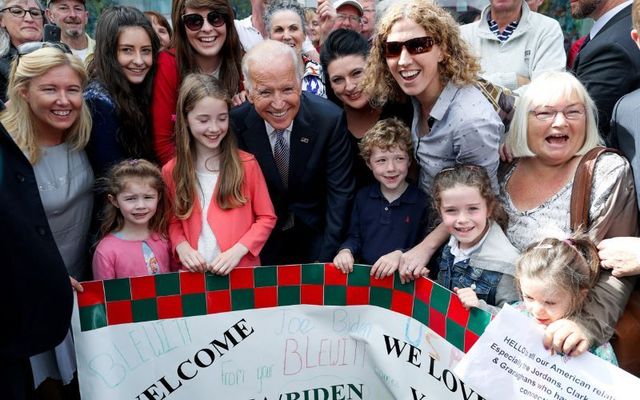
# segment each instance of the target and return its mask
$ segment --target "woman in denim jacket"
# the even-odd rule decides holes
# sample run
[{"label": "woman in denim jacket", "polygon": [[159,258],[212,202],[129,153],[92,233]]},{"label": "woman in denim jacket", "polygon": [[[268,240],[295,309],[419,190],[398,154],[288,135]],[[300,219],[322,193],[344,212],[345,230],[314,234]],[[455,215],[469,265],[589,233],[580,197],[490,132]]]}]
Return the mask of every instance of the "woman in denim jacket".
[{"label": "woman in denim jacket", "polygon": [[496,314],[504,303],[510,303],[518,300],[518,294],[514,282],[515,262],[519,254],[507,239],[498,222],[506,222],[505,214],[491,187],[491,182],[485,168],[472,165],[459,165],[455,167],[443,169],[434,179],[434,205],[442,218],[442,222],[451,235],[440,256],[437,282],[448,289],[456,292],[465,307],[478,307]]}]

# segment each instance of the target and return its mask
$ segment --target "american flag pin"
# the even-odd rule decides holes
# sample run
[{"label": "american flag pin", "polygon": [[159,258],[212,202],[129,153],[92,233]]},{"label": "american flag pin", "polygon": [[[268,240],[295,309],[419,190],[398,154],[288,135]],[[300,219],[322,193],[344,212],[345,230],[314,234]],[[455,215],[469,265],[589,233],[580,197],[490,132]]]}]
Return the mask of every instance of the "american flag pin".
[{"label": "american flag pin", "polygon": [[309,143],[309,138],[303,137],[299,140],[303,143]]}]

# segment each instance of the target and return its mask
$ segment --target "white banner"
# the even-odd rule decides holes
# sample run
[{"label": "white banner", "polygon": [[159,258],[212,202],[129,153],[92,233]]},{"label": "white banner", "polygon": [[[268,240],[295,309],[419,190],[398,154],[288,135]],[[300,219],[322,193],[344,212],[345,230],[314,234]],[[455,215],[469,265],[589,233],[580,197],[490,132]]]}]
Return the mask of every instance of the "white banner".
[{"label": "white banner", "polygon": [[455,369],[459,376],[489,399],[580,400],[634,400],[640,397],[640,379],[635,377],[590,353],[575,357],[553,355],[542,346],[543,327],[510,306],[505,306],[487,328],[483,334]]},{"label": "white banner", "polygon": [[483,399],[455,376],[452,369],[463,356],[462,352],[415,320],[398,313],[374,306],[318,306],[299,305],[231,312],[202,316],[123,324],[82,332],[76,307],[73,318],[81,393],[85,400],[141,399],[243,399],[318,400],[341,399],[457,399],[474,400]]}]

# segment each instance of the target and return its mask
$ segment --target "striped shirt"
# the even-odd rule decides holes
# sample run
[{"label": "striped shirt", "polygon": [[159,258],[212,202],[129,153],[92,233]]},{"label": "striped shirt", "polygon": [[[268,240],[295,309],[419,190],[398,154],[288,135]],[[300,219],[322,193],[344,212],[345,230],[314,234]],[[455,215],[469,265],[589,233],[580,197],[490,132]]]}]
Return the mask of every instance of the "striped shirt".
[{"label": "striped shirt", "polygon": [[506,26],[504,30],[500,33],[498,24],[495,20],[491,19],[491,15],[490,11],[487,15],[487,21],[490,29],[497,37],[501,42],[505,42],[512,34],[518,26],[519,21],[513,21]]}]

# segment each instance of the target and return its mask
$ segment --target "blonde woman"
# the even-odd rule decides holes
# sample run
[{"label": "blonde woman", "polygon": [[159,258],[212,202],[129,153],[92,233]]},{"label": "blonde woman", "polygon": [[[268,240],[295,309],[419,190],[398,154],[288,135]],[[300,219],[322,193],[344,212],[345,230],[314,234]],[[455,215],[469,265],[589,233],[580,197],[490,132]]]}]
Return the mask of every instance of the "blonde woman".
[{"label": "blonde woman", "polygon": [[[11,100],[6,109],[0,116],[1,123],[33,166],[39,193],[51,231],[68,272],[73,282],[88,278],[87,240],[93,202],[92,191],[94,176],[84,150],[89,138],[91,127],[91,118],[83,98],[83,90],[88,80],[82,62],[62,45],[39,42],[32,42],[19,47],[17,57],[12,67],[8,93]],[[54,349],[32,357],[31,361],[36,388],[45,381],[49,385],[69,384],[76,369],[72,338],[68,334],[64,341]]]}]

